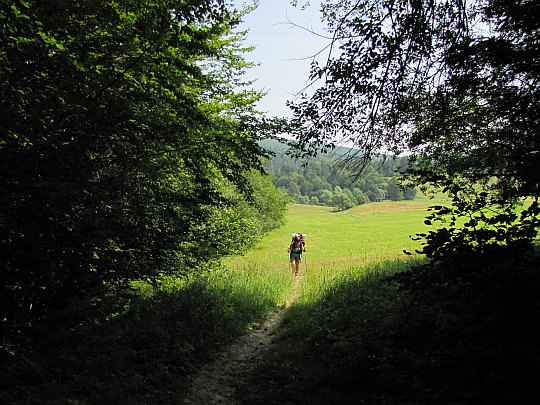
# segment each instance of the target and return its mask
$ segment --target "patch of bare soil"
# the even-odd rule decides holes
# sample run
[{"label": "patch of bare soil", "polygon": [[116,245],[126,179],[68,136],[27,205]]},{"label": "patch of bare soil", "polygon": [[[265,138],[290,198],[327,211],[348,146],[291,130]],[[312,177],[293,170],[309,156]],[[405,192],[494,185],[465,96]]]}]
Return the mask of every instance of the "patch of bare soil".
[{"label": "patch of bare soil", "polygon": [[223,405],[235,405],[239,403],[236,398],[236,388],[247,375],[255,368],[258,359],[262,357],[272,347],[273,337],[281,325],[285,309],[295,301],[299,293],[302,276],[297,276],[292,291],[284,306],[276,308],[271,312],[261,327],[252,329],[231,344],[210,363],[204,366],[195,377],[184,403],[186,405],[218,404]]}]

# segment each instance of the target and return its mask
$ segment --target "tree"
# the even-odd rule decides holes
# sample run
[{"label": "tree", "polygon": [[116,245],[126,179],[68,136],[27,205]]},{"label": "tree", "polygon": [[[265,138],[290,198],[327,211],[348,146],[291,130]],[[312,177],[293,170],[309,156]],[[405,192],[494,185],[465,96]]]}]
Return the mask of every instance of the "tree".
[{"label": "tree", "polygon": [[303,195],[299,195],[296,199],[296,201],[300,204],[305,204],[305,205],[309,204],[310,199],[309,198],[308,196]]},{"label": "tree", "polygon": [[414,200],[415,196],[416,196],[417,190],[415,187],[405,187],[403,191],[403,198],[406,200]]},{"label": "tree", "polygon": [[[191,249],[201,227],[207,229],[217,217],[216,208],[233,209],[234,201],[221,193],[223,180],[232,183],[239,192],[250,195],[250,183],[245,176],[253,169],[262,171],[261,158],[267,155],[257,142],[258,138],[253,122],[254,104],[261,94],[251,91],[240,75],[250,66],[243,59],[242,35],[233,32],[242,14],[230,9],[224,0],[172,2],[163,0],[152,1],[60,0],[46,2],[31,0],[20,2],[2,2],[0,8],[0,189],[0,259],[3,267],[0,276],[0,317],[11,322],[32,312],[37,316],[50,307],[104,286],[140,277],[154,277],[163,272],[174,272],[204,257],[205,251]],[[224,244],[210,254],[226,254],[228,249]],[[224,227],[213,227],[214,236],[228,230]],[[234,229],[241,233],[245,227],[239,226]]]},{"label": "tree", "polygon": [[354,195],[352,191],[348,188],[344,188],[343,191],[343,193],[347,196],[347,200],[350,201],[351,204],[349,208],[353,207],[358,205],[358,201],[356,197]]},{"label": "tree", "polygon": [[[438,2],[366,0],[352,1],[328,0],[322,6],[322,12],[333,40],[332,45],[340,50],[330,57],[325,65],[312,64],[312,80],[325,79],[312,95],[305,95],[297,104],[292,104],[297,124],[302,127],[297,139],[305,150],[323,144],[331,148],[339,135],[359,148],[363,157],[356,168],[361,170],[372,155],[381,150],[390,150],[396,155],[405,149],[413,153],[410,163],[414,183],[435,186],[449,193],[454,203],[452,208],[436,207],[428,221],[450,219],[449,227],[430,232],[424,252],[430,257],[439,258],[461,252],[484,252],[492,246],[530,247],[538,232],[540,172],[536,168],[540,146],[540,115],[539,90],[540,40],[538,36],[540,8],[539,2],[501,0],[464,2],[452,0]],[[533,201],[517,216],[514,207],[529,196]],[[461,227],[457,227],[456,217],[473,218]]]},{"label": "tree", "polygon": [[321,193],[319,200],[324,204],[329,205],[331,204],[332,194],[332,192],[328,190],[323,190]]},{"label": "tree", "polygon": [[358,205],[362,205],[370,201],[367,195],[359,188],[355,188],[351,191],[358,202]]},{"label": "tree", "polygon": [[299,186],[296,178],[293,178],[291,182],[290,180],[288,187],[287,186],[287,191],[291,197],[295,198],[296,200],[301,194],[300,188]]},{"label": "tree", "polygon": [[252,191],[250,195],[239,193],[236,186],[225,179],[220,182],[222,195],[227,199],[222,205],[206,207],[210,212],[210,217],[208,221],[198,223],[193,226],[195,236],[192,241],[185,243],[185,248],[190,250],[185,256],[193,261],[188,263],[193,268],[200,259],[199,254],[201,239],[205,245],[204,251],[206,263],[219,259],[226,255],[243,253],[269,231],[282,225],[287,205],[290,201],[290,197],[273,185],[269,177],[256,171],[251,171],[245,175]]},{"label": "tree", "polygon": [[403,192],[398,183],[396,178],[392,178],[387,187],[387,198],[393,201],[400,201],[404,199]]},{"label": "tree", "polygon": [[375,183],[370,179],[366,181],[365,188],[365,192],[371,202],[376,202],[381,201],[385,198],[385,194],[383,190],[379,187],[379,184]]},{"label": "tree", "polygon": [[333,194],[331,200],[331,204],[336,207],[338,211],[342,211],[353,207],[354,205],[347,194],[341,191],[340,191]]},{"label": "tree", "polygon": [[368,203],[369,201],[369,199],[365,193],[362,192],[356,196],[358,203],[358,205],[362,205]]}]

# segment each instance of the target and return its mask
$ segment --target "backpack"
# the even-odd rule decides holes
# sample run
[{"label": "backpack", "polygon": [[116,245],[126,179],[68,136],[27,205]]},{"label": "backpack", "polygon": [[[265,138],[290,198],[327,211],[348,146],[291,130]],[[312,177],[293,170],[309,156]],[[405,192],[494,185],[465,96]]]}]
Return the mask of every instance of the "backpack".
[{"label": "backpack", "polygon": [[296,236],[300,235],[300,241],[303,247],[305,247],[305,240],[306,234],[300,233],[294,233],[290,236],[292,237],[291,242],[292,244],[295,240]]}]

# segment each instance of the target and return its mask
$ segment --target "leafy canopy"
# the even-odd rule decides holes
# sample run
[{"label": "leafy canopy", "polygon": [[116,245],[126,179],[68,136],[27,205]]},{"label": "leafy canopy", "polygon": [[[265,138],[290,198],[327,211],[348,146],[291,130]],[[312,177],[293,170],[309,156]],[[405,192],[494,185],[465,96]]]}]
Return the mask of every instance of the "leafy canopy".
[{"label": "leafy canopy", "polygon": [[[261,158],[268,155],[258,144],[254,102],[262,95],[252,90],[241,76],[250,66],[241,55],[250,49],[242,46],[243,34],[234,31],[243,15],[223,0],[134,0],[124,1],[102,0],[2,1],[0,11],[0,218],[1,318],[41,311],[106,284],[179,271],[234,251],[246,232],[253,232],[251,220],[240,215],[244,202],[224,192],[223,183],[251,199],[252,170],[262,172]],[[192,248],[201,237],[200,230],[207,230],[220,244],[209,244],[204,250]]]},{"label": "leafy canopy", "polygon": [[[303,128],[298,137],[304,149],[333,147],[337,138],[354,144],[363,158],[356,167],[360,171],[372,154],[387,150],[412,153],[416,164],[411,173],[416,184],[435,186],[450,194],[454,201],[453,208],[436,207],[430,219],[447,223],[447,228],[430,233],[423,253],[438,258],[462,251],[483,251],[493,245],[529,246],[538,232],[538,202],[540,175],[537,166],[540,144],[539,127],[540,5],[537,1],[481,0],[474,1],[330,0],[321,4],[323,16],[332,37],[332,51],[325,65],[313,64],[310,77],[319,84],[313,94],[304,96],[291,105],[297,122]],[[517,215],[515,205],[528,197],[532,198]],[[463,227],[457,226],[459,216],[468,218]]]}]

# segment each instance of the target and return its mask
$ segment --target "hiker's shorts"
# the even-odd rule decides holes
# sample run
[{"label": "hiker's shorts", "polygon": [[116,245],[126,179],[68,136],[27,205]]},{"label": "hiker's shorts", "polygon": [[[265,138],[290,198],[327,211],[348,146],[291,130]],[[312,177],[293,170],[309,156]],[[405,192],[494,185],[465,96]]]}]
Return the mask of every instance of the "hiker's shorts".
[{"label": "hiker's shorts", "polygon": [[301,253],[290,253],[290,262],[297,262],[295,261],[301,262]]}]

